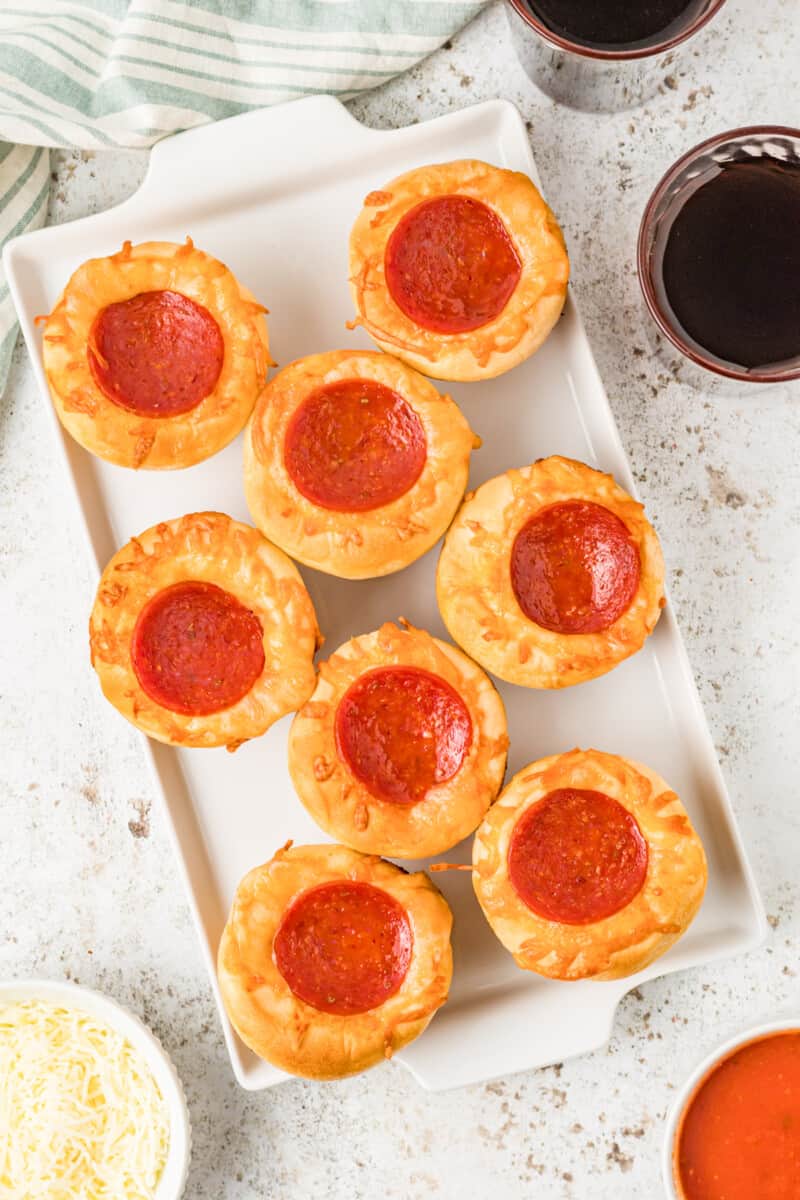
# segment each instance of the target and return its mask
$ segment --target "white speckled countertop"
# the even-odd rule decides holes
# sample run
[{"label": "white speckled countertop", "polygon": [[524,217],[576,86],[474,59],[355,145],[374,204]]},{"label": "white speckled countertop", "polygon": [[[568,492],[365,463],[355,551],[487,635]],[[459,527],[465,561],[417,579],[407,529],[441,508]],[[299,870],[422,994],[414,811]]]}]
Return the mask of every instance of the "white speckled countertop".
[{"label": "white speckled countertop", "polygon": [[[750,122],[800,125],[800,13],[796,0],[730,0],[702,57],[694,56],[645,109],[596,117],[558,108],[529,85],[511,51],[503,10],[495,3],[459,37],[411,73],[351,105],[356,116],[377,127],[400,126],[498,95],[516,102],[526,119],[548,199],[564,226],[573,261],[573,283],[643,499],[664,543],[674,603],[745,840],[770,914],[771,937],[763,950],[749,956],[648,984],[622,1002],[610,1046],[586,1058],[458,1092],[430,1096],[391,1063],[341,1085],[292,1082],[262,1094],[245,1094],[233,1080],[194,931],[136,736],[103,701],[88,664],[85,629],[93,591],[89,561],[30,367],[20,348],[0,415],[3,457],[0,475],[2,612],[0,667],[3,697],[0,976],[68,977],[104,989],[142,1014],[172,1053],[186,1085],[196,1136],[188,1200],[415,1200],[419,1198],[530,1200],[655,1200],[661,1195],[659,1156],[665,1110],[692,1063],[745,1022],[800,1006],[798,713],[800,557],[800,387],[753,393],[742,399],[713,399],[671,379],[668,366],[650,356],[634,267],[635,239],[643,204],[666,166],[705,135]],[[56,153],[51,220],[64,221],[110,206],[134,190],[145,171],[145,156],[135,152],[100,155]]]}]

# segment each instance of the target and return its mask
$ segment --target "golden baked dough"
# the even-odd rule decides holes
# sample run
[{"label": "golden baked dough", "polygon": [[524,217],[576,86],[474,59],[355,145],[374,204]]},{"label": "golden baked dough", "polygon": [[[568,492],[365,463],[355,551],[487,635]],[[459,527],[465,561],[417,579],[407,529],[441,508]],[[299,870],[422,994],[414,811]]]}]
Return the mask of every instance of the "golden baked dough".
[{"label": "golden baked dough", "polygon": [[[512,368],[536,351],[553,328],[563,308],[567,293],[569,262],[561,229],[535,186],[527,176],[471,159],[416,168],[369,194],[351,232],[349,273],[357,320],[381,348],[400,357],[425,374],[442,379],[465,381],[492,378]],[[499,280],[484,322],[473,328],[450,328],[471,324],[460,310],[454,319],[423,324],[408,306],[401,308],[391,290],[391,268],[387,279],[387,247],[399,223],[420,204],[442,198],[465,198],[489,209],[489,235],[496,221],[509,239],[519,276],[508,299],[497,311],[505,293]],[[454,313],[459,306],[448,305],[447,275],[452,279],[454,260],[450,246],[436,261],[424,236],[422,256],[409,264],[409,275],[428,306],[438,277],[443,304]],[[487,276],[485,240],[479,228],[470,241],[476,259],[469,277],[471,288],[479,288]]]},{"label": "golden baked dough", "polygon": [[[235,748],[244,741],[263,734],[280,717],[298,708],[311,694],[316,679],[313,658],[320,639],[313,606],[295,565],[254,529],[219,513],[196,513],[156,525],[135,538],[116,553],[102,573],[90,621],[91,659],[106,698],[133,724],[156,740],[182,746]],[[160,604],[177,594],[181,596],[210,595],[219,621],[225,622],[230,608],[240,619],[239,626],[226,625],[220,641],[211,637],[212,666],[220,669],[207,686],[223,688],[214,694],[229,698],[236,681],[248,690],[227,707],[217,709],[213,693],[207,706],[197,701],[205,674],[188,680],[182,712],[159,701],[152,693],[162,685],[152,682],[151,671],[174,672],[179,684],[188,671],[200,672],[202,665],[181,652],[201,643],[194,625],[173,614],[171,629],[162,629],[155,659],[146,648],[134,666],[134,635],[144,640],[148,626],[140,623],[140,615],[157,596]],[[140,674],[147,669],[148,691]]]},{"label": "golden baked dough", "polygon": [[[640,504],[615,483],[612,477],[571,459],[554,456],[490,479],[466,498],[447,535],[438,564],[437,595],[441,614],[453,639],[488,671],[507,681],[532,688],[560,688],[598,677],[638,650],[655,627],[664,604],[664,564],[658,539]],[[523,611],[512,583],[512,553],[518,534],[533,517],[574,501],[600,507],[612,515],[600,514],[628,544],[627,553],[638,554],[638,584],[633,574],[626,578],[632,590],[629,603],[607,626],[587,632],[563,632],[537,623]],[[589,568],[577,567],[577,591],[591,589],[593,604],[597,587],[615,586],[614,575],[601,563],[604,574],[598,586]],[[565,562],[564,579],[575,578],[566,574],[571,565]]]},{"label": "golden baked dough", "polygon": [[[503,702],[487,676],[459,650],[421,630],[387,623],[375,632],[349,640],[321,665],[317,686],[310,700],[296,713],[289,737],[289,768],[297,794],[317,824],[332,837],[360,851],[400,858],[422,858],[443,853],[473,832],[502,787],[508,740]],[[395,692],[367,691],[385,669],[408,668],[423,675],[405,675],[405,684],[394,681]],[[358,722],[346,726],[354,696],[360,696]],[[419,721],[432,712],[437,713],[436,735]],[[375,765],[377,753],[386,755],[386,763]],[[421,685],[421,692],[405,691],[416,682]],[[408,799],[424,787],[423,795],[415,801]],[[399,763],[391,751],[406,755]],[[391,740],[392,727],[398,730],[396,742]],[[374,726],[382,713],[385,724]]]},{"label": "golden baked dough", "polygon": [[[575,750],[535,762],[522,769],[507,785],[477,833],[473,845],[473,879],[476,896],[493,931],[521,968],[561,980],[620,978],[640,971],[662,954],[686,931],[700,907],[708,877],[704,849],[679,798],[654,771],[624,758],[594,750]],[[598,792],[620,805],[635,821],[646,846],[646,873],[640,890],[616,912],[590,923],[567,923],[540,915],[523,900],[509,875],[509,845],[520,818],[561,788]],[[542,888],[559,876],[568,899],[551,889],[552,903],[569,903],[570,892],[590,891],[574,904],[598,903],[598,894],[588,873],[593,863],[575,858],[575,845],[562,840],[557,844],[562,856],[554,863],[544,854],[536,868]],[[619,841],[605,862],[621,860]],[[615,885],[631,872],[629,857]]]},{"label": "golden baked dough", "polygon": [[[409,874],[377,857],[365,856],[338,845],[291,846],[291,842],[266,864],[251,871],[240,883],[218,950],[218,974],[221,993],[229,1018],[240,1037],[255,1053],[286,1072],[312,1079],[332,1079],[355,1074],[379,1063],[422,1033],[439,1007],[446,1001],[452,973],[450,938],[453,917],[445,900],[422,871]],[[276,947],[289,907],[318,887],[334,883],[377,888],[390,907],[402,906],[410,929],[410,940],[393,939],[396,953],[405,952],[408,967],[397,989],[374,1007],[355,1012],[358,981],[345,965],[331,966],[340,944],[334,918],[326,927],[322,947],[313,947],[322,960],[318,975],[310,954],[303,965],[303,987],[333,985],[339,996],[326,995],[328,1009],[349,1007],[351,1011],[326,1011],[298,997],[279,968]],[[351,932],[342,953],[351,953],[356,939]],[[351,1004],[334,1003],[347,997]]]},{"label": "golden baked dough", "polygon": [[[279,372],[261,393],[245,436],[244,481],[248,508],[257,527],[292,557],[314,568],[344,578],[359,579],[383,575],[401,569],[425,553],[445,531],[461,501],[468,477],[470,452],[479,443],[457,406],[423,377],[393,357],[372,351],[333,351],[302,358]],[[316,473],[304,495],[287,467],[289,446],[301,454],[300,465]],[[307,425],[302,435],[296,435],[299,410],[305,416],[312,395],[328,408]],[[367,415],[371,409],[375,414],[379,445],[369,443],[370,432],[358,437],[360,409]],[[410,484],[404,492],[386,486],[392,463]],[[397,394],[401,411],[380,409]],[[324,484],[323,504],[308,492]],[[351,458],[341,458],[355,436],[358,440]],[[345,503],[357,503],[358,510],[341,510]],[[351,387],[354,382],[365,388],[363,396]],[[379,502],[370,506],[370,494]]]},{"label": "golden baked dough", "polygon": [[[240,432],[250,414],[270,363],[265,309],[222,263],[194,247],[189,237],[184,245],[151,241],[133,246],[129,241],[113,256],[88,260],[72,276],[46,322],[43,338],[43,362],[56,412],[65,428],[85,449],[114,464],[131,468],[168,469],[191,466],[218,452]],[[109,398],[98,382],[90,362],[90,350],[107,366],[95,342],[95,320],[110,307],[147,293],[177,293],[205,311],[204,324],[210,316],[221,336],[222,362],[215,383],[213,370],[209,379],[213,389],[192,408],[169,415],[152,415],[153,405],[139,412]],[[189,350],[187,360],[196,371],[196,356]]]}]

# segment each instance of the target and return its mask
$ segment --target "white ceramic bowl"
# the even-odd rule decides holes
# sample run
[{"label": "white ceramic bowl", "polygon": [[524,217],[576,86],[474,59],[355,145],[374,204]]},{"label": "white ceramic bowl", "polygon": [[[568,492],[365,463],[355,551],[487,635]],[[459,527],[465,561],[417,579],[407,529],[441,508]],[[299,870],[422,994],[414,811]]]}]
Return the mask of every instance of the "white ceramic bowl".
[{"label": "white ceramic bowl", "polygon": [[189,1114],[181,1082],[171,1060],[153,1033],[132,1013],[115,1001],[96,991],[63,981],[23,980],[12,982],[0,982],[0,1005],[35,999],[83,1010],[102,1020],[119,1032],[136,1048],[150,1068],[167,1106],[170,1124],[170,1142],[168,1156],[156,1192],[156,1200],[180,1200],[184,1190],[191,1153],[191,1130]]},{"label": "white ceramic bowl", "polygon": [[662,1155],[662,1171],[666,1196],[671,1200],[684,1200],[675,1184],[673,1165],[674,1148],[682,1114],[695,1089],[714,1067],[742,1046],[771,1034],[790,1031],[800,1031],[800,1016],[788,1017],[745,1029],[715,1049],[697,1065],[676,1096],[667,1116]]}]

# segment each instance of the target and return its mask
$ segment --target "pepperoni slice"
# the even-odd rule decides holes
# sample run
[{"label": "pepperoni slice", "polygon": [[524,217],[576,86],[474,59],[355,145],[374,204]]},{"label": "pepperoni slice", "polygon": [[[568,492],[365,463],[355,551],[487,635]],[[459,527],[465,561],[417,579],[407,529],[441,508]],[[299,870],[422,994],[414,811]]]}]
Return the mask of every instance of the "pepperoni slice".
[{"label": "pepperoni slice", "polygon": [[381,383],[370,380],[350,379],[323,386],[308,397],[295,412],[289,425],[284,444],[284,460],[287,471],[300,492],[314,503],[329,510],[356,512],[371,510],[390,503],[406,493],[418,479],[425,465],[427,453],[425,432],[417,414],[401,395]]},{"label": "pepperoni slice", "polygon": [[546,919],[572,925],[590,924],[609,917],[630,903],[642,888],[647,873],[648,857],[647,845],[636,820],[618,801],[598,791],[564,788],[552,792],[525,812],[514,828],[508,852],[508,872],[512,885],[527,907]]},{"label": "pepperoni slice", "polygon": [[440,677],[417,668],[393,666],[368,671],[349,688],[340,702],[336,714],[335,729],[338,752],[353,774],[375,798],[399,804],[413,804],[424,798],[431,788],[454,777],[468,753],[472,739],[472,723],[468,709],[456,691]]},{"label": "pepperoni slice", "polygon": [[258,618],[232,595],[214,584],[188,580],[165,588],[152,597],[139,614],[131,641],[131,661],[138,681],[148,696],[163,707],[188,716],[208,715],[231,707],[246,695],[262,672],[265,661],[262,626]]},{"label": "pepperoni slice", "polygon": [[405,909],[388,893],[368,883],[336,881],[322,884],[300,894],[286,911],[275,936],[273,946],[276,965],[294,995],[321,1012],[345,1016],[363,1013],[380,1006],[400,989],[411,962],[413,943],[412,928]]},{"label": "pepperoni slice", "polygon": [[562,634],[594,633],[609,628],[629,607],[639,586],[640,564],[638,548],[625,524],[611,511],[596,503],[576,500],[558,503],[543,509],[529,520],[517,534],[512,548],[510,565],[512,586],[519,605],[527,617],[543,628]]},{"label": "pepperoni slice", "polygon": [[413,208],[400,220],[387,243],[384,266],[387,286],[392,298],[404,314],[418,325],[434,332],[452,334],[474,330],[494,320],[503,310],[519,282],[522,268],[518,254],[506,228],[494,211],[479,201],[462,195],[446,195],[424,201]]},{"label": "pepperoni slice", "polygon": [[224,342],[217,322],[205,308],[180,293],[167,290],[143,292],[125,301],[112,304],[99,311],[91,329],[87,354],[89,365],[96,384],[108,399],[120,407],[144,417],[172,417],[189,412],[214,390],[222,368],[224,353]]}]

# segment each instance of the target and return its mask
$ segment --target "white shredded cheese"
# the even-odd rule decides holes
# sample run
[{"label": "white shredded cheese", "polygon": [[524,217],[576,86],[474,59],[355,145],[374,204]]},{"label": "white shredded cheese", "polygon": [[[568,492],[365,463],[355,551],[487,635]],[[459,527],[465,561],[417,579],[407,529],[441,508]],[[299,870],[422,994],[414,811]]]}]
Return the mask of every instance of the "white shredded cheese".
[{"label": "white shredded cheese", "polygon": [[0,1198],[11,1200],[152,1200],[168,1154],[170,1129],[167,1107],[148,1065],[124,1036],[87,1012],[35,999],[0,1007]]}]

